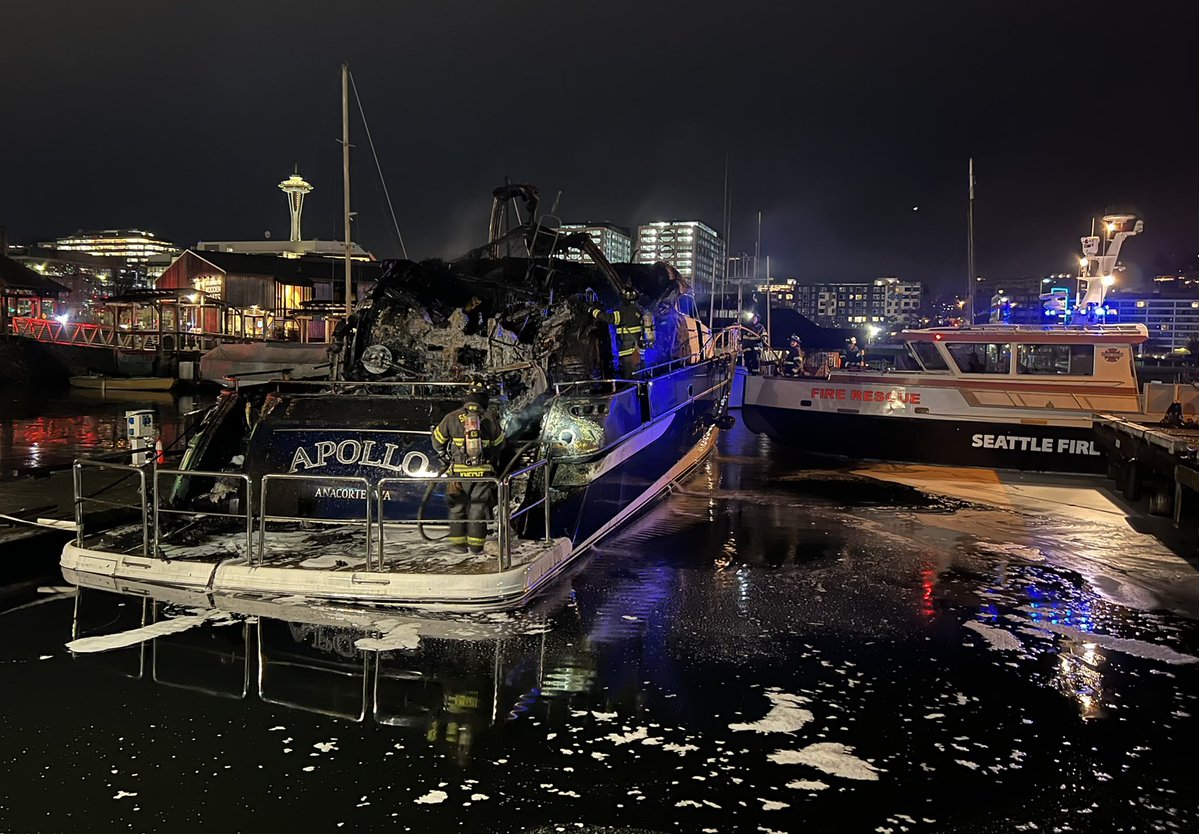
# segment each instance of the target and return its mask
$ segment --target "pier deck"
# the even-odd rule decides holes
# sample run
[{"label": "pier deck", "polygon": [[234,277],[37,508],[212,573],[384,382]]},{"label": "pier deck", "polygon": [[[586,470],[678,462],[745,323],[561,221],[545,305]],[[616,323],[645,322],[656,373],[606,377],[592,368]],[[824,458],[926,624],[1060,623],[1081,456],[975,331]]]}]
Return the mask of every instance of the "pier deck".
[{"label": "pier deck", "polygon": [[1135,501],[1147,494],[1150,512],[1157,515],[1173,515],[1175,528],[1181,526],[1185,510],[1194,503],[1194,494],[1199,494],[1199,426],[1174,428],[1139,424],[1111,415],[1095,415],[1095,432],[1097,441],[1108,457],[1108,476],[1116,481],[1118,487],[1128,500]]}]

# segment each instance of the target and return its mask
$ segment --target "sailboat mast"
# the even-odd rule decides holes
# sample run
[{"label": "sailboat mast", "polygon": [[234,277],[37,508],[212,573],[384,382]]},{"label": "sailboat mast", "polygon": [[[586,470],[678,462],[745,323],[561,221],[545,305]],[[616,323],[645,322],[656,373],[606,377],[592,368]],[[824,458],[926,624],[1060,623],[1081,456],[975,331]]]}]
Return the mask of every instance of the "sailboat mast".
[{"label": "sailboat mast", "polygon": [[345,310],[347,318],[351,315],[353,308],[352,277],[352,254],[350,195],[350,146],[349,123],[349,63],[343,63],[341,68],[342,72],[342,123],[344,230],[345,288]]},{"label": "sailboat mast", "polygon": [[968,273],[967,278],[965,311],[968,317],[968,324],[974,324],[974,301],[976,277],[974,221],[975,183],[973,164],[973,159],[969,158],[969,178],[968,187],[969,191],[968,206],[968,247],[967,254],[968,260],[967,269]]}]

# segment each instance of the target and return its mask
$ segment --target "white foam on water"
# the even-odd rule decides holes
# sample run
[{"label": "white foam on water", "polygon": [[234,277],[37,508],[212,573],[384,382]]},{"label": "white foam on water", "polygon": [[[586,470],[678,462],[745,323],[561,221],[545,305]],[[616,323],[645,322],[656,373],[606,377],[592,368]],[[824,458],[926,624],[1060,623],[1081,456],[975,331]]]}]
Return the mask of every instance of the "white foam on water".
[{"label": "white foam on water", "polygon": [[607,753],[596,751],[590,753],[591,757],[597,760],[601,761],[609,756]]},{"label": "white foam on water", "polygon": [[976,763],[960,759],[955,759],[955,763],[968,768],[972,770],[977,770],[979,766]]},{"label": "white foam on water", "polygon": [[944,713],[940,713],[934,712],[934,713],[925,714],[924,718],[930,720],[943,718],[945,717]]},{"label": "white foam on water", "polygon": [[355,641],[355,648],[366,651],[386,651],[410,649],[416,649],[419,644],[419,624],[414,622],[402,622],[386,631],[378,638],[361,638]]},{"label": "white foam on water", "polygon": [[177,617],[134,629],[113,634],[80,638],[66,643],[66,648],[75,653],[90,653],[108,651],[135,645],[159,637],[180,633],[203,624],[207,621],[218,616],[221,612],[212,610],[198,615]]},{"label": "white foam on water", "polygon": [[135,797],[139,794],[136,792],[129,792],[122,790],[118,790],[117,794],[112,798],[115,800],[119,800],[123,798],[131,797]]},{"label": "white foam on water", "polygon": [[635,616],[631,615],[622,615],[622,620],[633,621],[637,621],[639,618]]},{"label": "white foam on water", "polygon": [[608,735],[603,739],[611,741],[615,744],[620,745],[646,739],[648,736],[648,731],[644,726],[634,731],[624,734],[613,733]]},{"label": "white foam on water", "polygon": [[471,802],[484,801],[491,799],[488,795],[480,793],[473,793],[470,797]]},{"label": "white foam on water", "polygon": [[797,751],[791,750],[779,750],[769,755],[768,759],[778,764],[804,764],[815,768],[827,774],[855,780],[878,781],[877,770],[869,763],[853,755],[854,748],[838,743],[827,742],[814,744]]},{"label": "white foam on water", "polygon": [[1199,662],[1199,657],[1180,653],[1164,645],[1137,640],[1083,631],[1070,626],[1045,622],[1031,623],[1032,628],[1050,632],[1087,643],[1092,643],[1103,648],[1146,659],[1159,661],[1174,665],[1189,664]]},{"label": "white foam on water", "polygon": [[976,621],[969,621],[964,623],[964,627],[977,633],[984,638],[992,649],[1002,651],[1019,651],[1023,649],[1023,644],[1008,631]]},{"label": "white foam on water", "polygon": [[315,766],[305,766],[302,770],[305,772],[311,772],[315,770]]},{"label": "white foam on water", "polygon": [[[603,713],[605,712],[592,711],[591,714],[596,720],[603,721],[609,721],[614,720],[617,716],[617,712]],[[585,715],[586,711],[581,714]]]},{"label": "white foam on water", "polygon": [[327,753],[337,749],[336,742],[320,742],[314,743],[313,747],[325,753]]},{"label": "white foam on water", "polygon": [[686,744],[666,743],[662,749],[671,752],[675,752],[680,755],[684,755],[689,752],[698,750],[697,746]]},{"label": "white foam on water", "polygon": [[440,790],[432,790],[415,800],[415,804],[439,804],[443,802],[448,798],[448,794],[444,791]]},{"label": "white foam on water", "polygon": [[268,732],[282,731],[286,729],[283,725],[278,725],[267,729]]},{"label": "white foam on water", "polygon": [[787,788],[799,790],[823,790],[829,787],[827,783],[819,780],[794,780],[786,784]]},{"label": "white foam on water", "polygon": [[773,706],[765,717],[755,722],[730,724],[729,728],[734,731],[749,731],[761,733],[792,733],[800,729],[815,718],[811,711],[797,706],[808,702],[807,698],[773,689],[764,693]]},{"label": "white foam on water", "polygon": [[789,803],[778,801],[759,798],[757,800],[763,803],[762,811],[767,811],[780,810],[789,807]]}]

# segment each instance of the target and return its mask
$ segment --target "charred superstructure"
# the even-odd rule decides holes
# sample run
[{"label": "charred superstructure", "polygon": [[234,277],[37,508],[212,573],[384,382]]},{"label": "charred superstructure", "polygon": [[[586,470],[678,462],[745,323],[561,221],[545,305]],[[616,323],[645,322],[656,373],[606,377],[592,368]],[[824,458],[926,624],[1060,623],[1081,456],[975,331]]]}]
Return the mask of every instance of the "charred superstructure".
[{"label": "charred superstructure", "polygon": [[[184,542],[200,547],[223,522],[197,518],[173,522],[191,511],[246,518],[246,554],[219,564],[206,579],[239,591],[263,590],[272,560],[279,571],[307,565],[272,556],[266,532],[283,526],[311,545],[305,525],[363,523],[365,559],[331,559],[346,571],[296,585],[296,572],[278,578],[278,586],[325,596],[381,598],[364,580],[350,578],[356,565],[388,576],[382,598],[399,601],[443,600],[450,592],[396,574],[430,572],[425,561],[438,559],[438,539],[425,528],[435,526],[445,480],[430,440],[431,427],[459,404],[467,386],[486,386],[509,441],[499,460],[497,543],[470,599],[523,597],[578,553],[637,511],[706,454],[725,415],[731,362],[696,316],[686,281],[669,265],[610,264],[586,234],[562,235],[553,215],[537,215],[538,195],[533,186],[510,184],[495,190],[487,243],[455,260],[395,261],[334,335],[329,382],[286,383],[225,392],[189,445],[178,473],[160,481],[167,521],[154,523],[154,551]],[[593,264],[567,261],[558,256],[569,249],[585,252]],[[343,530],[341,544],[355,549],[357,540]]]}]

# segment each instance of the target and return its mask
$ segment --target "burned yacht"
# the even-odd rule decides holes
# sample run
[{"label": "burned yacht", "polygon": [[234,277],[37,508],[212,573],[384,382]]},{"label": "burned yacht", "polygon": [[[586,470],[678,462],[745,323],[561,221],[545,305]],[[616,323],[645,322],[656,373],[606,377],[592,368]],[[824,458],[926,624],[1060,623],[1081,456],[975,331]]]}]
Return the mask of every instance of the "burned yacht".
[{"label": "burned yacht", "polygon": [[[135,523],[108,530],[84,530],[83,515],[92,500],[88,478],[114,465],[84,460],[76,462],[77,539],[66,546],[60,563],[67,572],[216,592],[280,595],[427,606],[488,608],[519,604],[607,533],[638,512],[706,456],[720,428],[728,426],[727,397],[734,358],[695,316],[688,280],[668,265],[609,264],[587,234],[563,234],[555,217],[537,214],[537,191],[529,185],[507,185],[494,192],[488,243],[453,261],[391,261],[379,282],[338,329],[331,347],[332,373],[327,381],[286,381],[225,391],[200,424],[178,465],[124,466],[138,490]],[[497,501],[483,553],[461,553],[447,541],[446,491],[455,482],[436,457],[430,431],[444,415],[461,406],[467,387],[486,386],[507,440],[494,471],[482,479],[494,484]],[[637,361],[622,363],[610,312],[633,302],[640,313]],[[572,250],[590,257],[590,264],[564,258]]]}]

